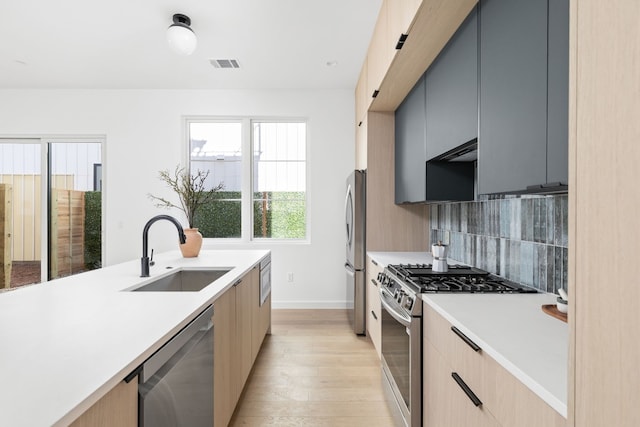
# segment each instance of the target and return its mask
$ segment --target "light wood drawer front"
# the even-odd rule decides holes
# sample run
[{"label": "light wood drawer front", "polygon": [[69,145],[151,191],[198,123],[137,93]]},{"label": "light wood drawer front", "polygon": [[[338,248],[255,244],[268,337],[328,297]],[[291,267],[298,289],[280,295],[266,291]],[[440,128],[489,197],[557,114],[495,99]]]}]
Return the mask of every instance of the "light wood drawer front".
[{"label": "light wood drawer front", "polygon": [[562,427],[566,426],[567,420],[547,404],[538,396],[493,359],[487,356],[485,363],[485,367],[487,386],[485,390],[485,398],[488,408],[502,426],[535,427],[541,426]]},{"label": "light wood drawer front", "polygon": [[379,357],[381,357],[381,305],[379,293],[379,283],[377,279],[378,273],[382,271],[381,267],[368,258],[367,269],[367,283],[366,287],[367,311],[367,324],[366,326],[368,334],[373,343]]},{"label": "light wood drawer front", "polygon": [[424,375],[423,412],[423,427],[498,427],[499,425],[484,405],[476,406],[461,387],[457,384],[452,375],[453,369],[442,354],[430,342],[424,342],[424,349],[423,369]]},{"label": "light wood drawer front", "polygon": [[466,336],[460,331],[458,336],[452,329],[452,325],[432,308],[426,304],[423,305],[423,322],[426,339],[433,344],[470,387],[479,395],[484,402],[484,396],[488,393],[487,385],[491,379],[486,378],[488,375],[485,368],[485,361],[488,357],[484,353],[480,347],[476,352],[472,346],[478,345],[471,340],[465,341]]}]

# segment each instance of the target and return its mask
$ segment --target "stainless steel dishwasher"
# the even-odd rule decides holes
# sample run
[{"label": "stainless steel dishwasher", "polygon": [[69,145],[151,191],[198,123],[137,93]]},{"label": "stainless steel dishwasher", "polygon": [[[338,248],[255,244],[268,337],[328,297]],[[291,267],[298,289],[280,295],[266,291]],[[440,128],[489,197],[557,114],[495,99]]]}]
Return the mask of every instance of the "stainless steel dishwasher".
[{"label": "stainless steel dishwasher", "polygon": [[191,322],[141,365],[139,372],[139,426],[154,427],[197,427],[202,426],[211,427],[213,423],[213,306],[209,306]]}]

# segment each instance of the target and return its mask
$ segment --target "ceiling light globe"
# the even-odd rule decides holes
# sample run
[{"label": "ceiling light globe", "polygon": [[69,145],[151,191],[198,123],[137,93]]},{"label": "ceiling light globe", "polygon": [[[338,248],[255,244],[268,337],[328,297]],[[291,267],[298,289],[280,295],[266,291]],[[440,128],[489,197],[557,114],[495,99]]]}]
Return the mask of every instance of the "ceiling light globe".
[{"label": "ceiling light globe", "polygon": [[189,27],[179,24],[172,24],[167,31],[167,41],[171,49],[175,52],[182,55],[190,55],[195,51],[197,44],[197,39],[195,34]]}]

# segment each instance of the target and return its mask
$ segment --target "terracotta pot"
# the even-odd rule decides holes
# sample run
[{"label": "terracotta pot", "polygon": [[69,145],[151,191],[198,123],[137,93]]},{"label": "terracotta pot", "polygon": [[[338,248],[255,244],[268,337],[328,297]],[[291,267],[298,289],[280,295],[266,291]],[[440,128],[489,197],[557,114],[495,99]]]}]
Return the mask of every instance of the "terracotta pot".
[{"label": "terracotta pot", "polygon": [[179,245],[184,258],[196,257],[198,256],[202,246],[203,238],[201,234],[197,228],[187,229],[183,229],[186,237],[186,243]]}]

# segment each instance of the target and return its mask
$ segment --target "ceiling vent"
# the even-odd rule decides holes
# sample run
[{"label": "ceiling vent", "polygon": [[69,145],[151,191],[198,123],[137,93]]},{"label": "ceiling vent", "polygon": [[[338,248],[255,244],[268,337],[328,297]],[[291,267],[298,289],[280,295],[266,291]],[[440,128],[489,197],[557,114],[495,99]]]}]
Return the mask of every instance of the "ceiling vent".
[{"label": "ceiling vent", "polygon": [[237,60],[233,59],[211,59],[210,61],[211,65],[215,68],[230,69],[235,69],[240,68],[240,66]]}]

